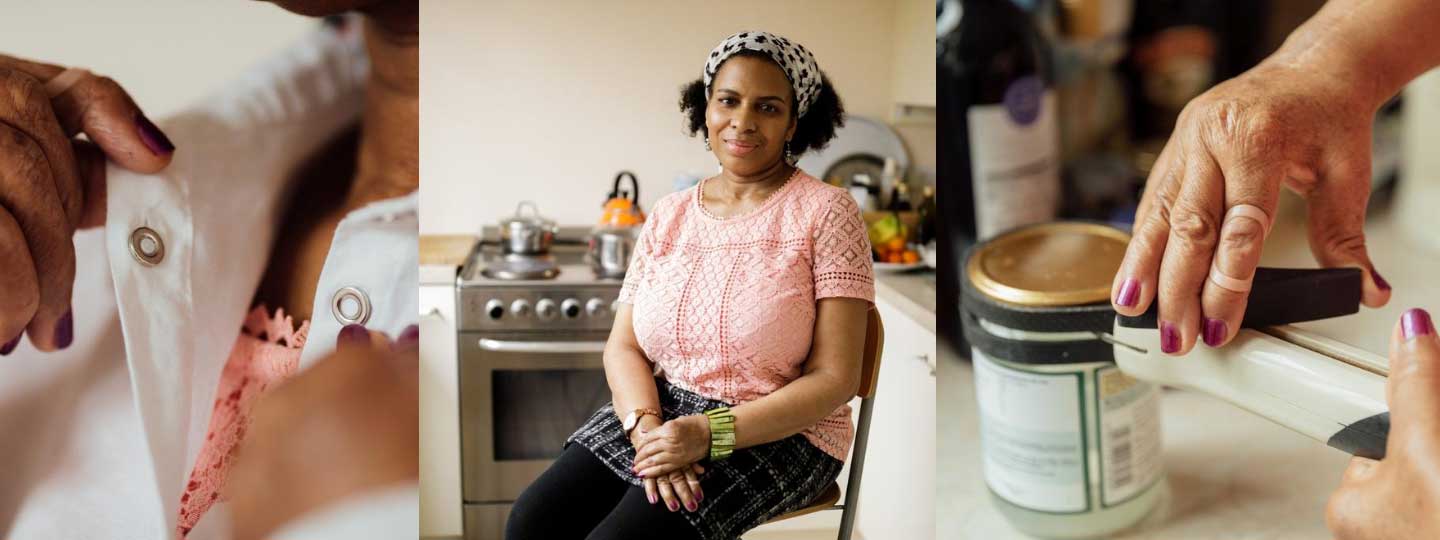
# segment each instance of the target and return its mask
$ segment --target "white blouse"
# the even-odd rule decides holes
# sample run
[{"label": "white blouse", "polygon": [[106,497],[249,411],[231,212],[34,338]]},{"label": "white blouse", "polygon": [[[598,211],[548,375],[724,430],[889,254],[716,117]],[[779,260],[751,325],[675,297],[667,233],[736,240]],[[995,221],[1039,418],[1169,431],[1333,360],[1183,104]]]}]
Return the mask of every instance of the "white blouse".
[{"label": "white blouse", "polygon": [[[75,342],[56,354],[36,352],[25,340],[0,366],[0,471],[0,532],[14,538],[170,538],[174,536],[180,496],[206,432],[220,374],[260,280],[277,233],[292,170],[359,117],[368,65],[356,23],[346,32],[323,27],[192,108],[159,124],[178,147],[172,164],[162,173],[147,176],[110,167],[105,228],[76,234],[77,270],[73,304]],[[355,210],[339,223],[321,275],[300,370],[332,351],[341,326],[363,316],[367,328],[394,336],[418,320],[417,194],[412,194]],[[370,538],[397,538],[414,534],[418,527],[417,489],[411,485],[315,512],[310,523],[292,523],[308,537],[352,536],[343,525],[363,513]],[[217,504],[189,535],[194,540],[228,537],[224,504]]]}]

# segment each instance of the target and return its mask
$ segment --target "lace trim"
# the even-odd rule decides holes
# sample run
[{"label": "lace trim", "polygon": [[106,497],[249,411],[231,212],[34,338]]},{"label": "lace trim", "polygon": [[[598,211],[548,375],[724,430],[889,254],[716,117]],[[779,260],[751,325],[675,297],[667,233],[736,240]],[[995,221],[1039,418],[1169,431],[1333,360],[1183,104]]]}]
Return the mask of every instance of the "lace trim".
[{"label": "lace trim", "polygon": [[722,217],[711,213],[703,202],[705,184],[710,178],[701,179],[695,189],[694,203],[704,217],[717,222],[726,223],[740,221],[763,212],[791,185],[793,180],[802,174],[800,167],[795,167],[793,172],[783,181],[781,185],[769,194],[752,210],[736,215]]},{"label": "lace trim", "polygon": [[262,303],[251,310],[247,316],[242,326],[243,333],[265,342],[293,349],[302,349],[307,339],[310,326],[308,320],[302,322],[298,328],[294,325],[293,318],[285,313],[283,308],[277,308],[273,317],[269,315],[267,306]]},{"label": "lace trim", "polygon": [[220,377],[206,438],[197,456],[181,499],[176,531],[179,538],[185,538],[190,530],[215,502],[226,498],[224,492],[230,467],[251,420],[250,414],[256,402],[271,386],[285,381],[297,370],[300,354],[308,336],[309,322],[304,320],[297,329],[292,318],[278,308],[272,317],[263,304],[252,309],[243,322],[241,334],[230,352]]},{"label": "lace trim", "polygon": [[855,272],[837,271],[830,271],[819,274],[815,277],[816,281],[835,280],[851,280],[863,283],[873,283],[873,279],[871,276]]}]

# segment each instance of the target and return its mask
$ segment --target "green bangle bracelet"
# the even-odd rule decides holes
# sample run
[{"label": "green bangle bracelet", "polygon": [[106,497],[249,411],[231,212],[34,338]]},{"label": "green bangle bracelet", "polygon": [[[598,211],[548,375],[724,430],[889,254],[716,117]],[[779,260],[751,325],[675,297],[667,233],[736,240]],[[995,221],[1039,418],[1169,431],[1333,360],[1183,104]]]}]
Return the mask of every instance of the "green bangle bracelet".
[{"label": "green bangle bracelet", "polygon": [[732,455],[736,440],[734,423],[735,419],[728,407],[721,407],[703,412],[709,421],[711,436],[710,461],[717,461],[722,460]]}]

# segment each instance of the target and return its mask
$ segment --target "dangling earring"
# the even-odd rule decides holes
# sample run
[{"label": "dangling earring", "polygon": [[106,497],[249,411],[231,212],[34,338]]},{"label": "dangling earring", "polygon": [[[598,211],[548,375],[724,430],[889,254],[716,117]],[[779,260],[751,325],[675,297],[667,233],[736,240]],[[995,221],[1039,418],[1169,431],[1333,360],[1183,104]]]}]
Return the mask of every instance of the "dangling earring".
[{"label": "dangling earring", "polygon": [[704,138],[704,146],[706,151],[708,152],[712,151],[709,138],[708,135]]},{"label": "dangling earring", "polygon": [[787,163],[792,164],[794,163],[794,156],[791,149],[790,141],[787,140],[785,144],[785,159]]}]

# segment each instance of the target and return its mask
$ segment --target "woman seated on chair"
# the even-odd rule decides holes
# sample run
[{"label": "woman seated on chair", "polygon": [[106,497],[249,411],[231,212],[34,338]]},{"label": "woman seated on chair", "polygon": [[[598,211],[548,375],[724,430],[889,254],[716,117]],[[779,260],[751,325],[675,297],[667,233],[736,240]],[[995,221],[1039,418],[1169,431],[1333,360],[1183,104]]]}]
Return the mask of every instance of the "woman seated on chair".
[{"label": "woman seated on chair", "polygon": [[692,136],[703,131],[706,147],[720,161],[720,174],[657,201],[638,239],[604,356],[605,372],[614,397],[571,436],[562,455],[516,501],[507,524],[507,540],[634,539],[639,538],[729,540],[779,515],[805,507],[836,480],[854,438],[848,403],[859,387],[867,318],[874,290],[870,247],[858,207],[847,192],[819,181],[794,166],[797,154],[825,147],[843,121],[841,101],[806,48],[766,32],[742,32],[725,39],[709,55],[702,77],[683,86],[680,104]]}]

